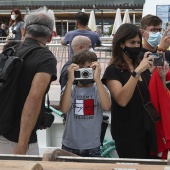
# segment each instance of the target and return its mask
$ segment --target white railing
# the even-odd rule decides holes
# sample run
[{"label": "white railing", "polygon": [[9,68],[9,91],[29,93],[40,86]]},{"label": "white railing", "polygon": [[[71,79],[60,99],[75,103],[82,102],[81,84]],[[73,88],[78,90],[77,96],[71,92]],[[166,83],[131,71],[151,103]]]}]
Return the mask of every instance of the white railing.
[{"label": "white railing", "polygon": [[[50,43],[46,45],[48,46],[50,51],[54,54],[57,60],[57,77],[61,76],[60,75],[61,70],[63,66],[67,61],[69,56],[69,46],[67,45],[62,45],[55,42],[58,42],[58,39],[53,39],[53,42],[55,43],[50,42]],[[98,59],[99,63],[100,62],[102,69],[102,71],[101,76],[102,76],[109,62],[112,55],[111,46],[111,44],[103,44],[99,47],[96,47],[94,50],[97,55]],[[1,52],[5,43],[0,43],[0,52]]]},{"label": "white railing", "polygon": [[[69,46],[65,45],[64,46],[60,44],[46,44],[50,47],[49,48],[56,57],[57,61],[57,75],[60,76],[60,73],[63,66],[68,60],[69,54]],[[94,50],[97,55],[98,59],[98,60],[100,63],[102,68],[102,72],[101,75],[102,76],[105,70],[108,65],[109,62],[112,55],[111,44],[103,44],[99,47],[96,47],[95,50]]]}]

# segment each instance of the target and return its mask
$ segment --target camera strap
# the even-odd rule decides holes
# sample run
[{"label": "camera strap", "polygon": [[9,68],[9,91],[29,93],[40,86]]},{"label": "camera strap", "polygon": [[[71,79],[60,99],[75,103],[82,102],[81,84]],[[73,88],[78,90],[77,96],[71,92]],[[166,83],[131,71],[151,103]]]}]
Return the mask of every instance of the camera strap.
[{"label": "camera strap", "polygon": [[50,102],[49,97],[49,93],[46,94],[47,98],[47,108],[46,108],[48,112],[52,112],[52,110],[50,108]]}]

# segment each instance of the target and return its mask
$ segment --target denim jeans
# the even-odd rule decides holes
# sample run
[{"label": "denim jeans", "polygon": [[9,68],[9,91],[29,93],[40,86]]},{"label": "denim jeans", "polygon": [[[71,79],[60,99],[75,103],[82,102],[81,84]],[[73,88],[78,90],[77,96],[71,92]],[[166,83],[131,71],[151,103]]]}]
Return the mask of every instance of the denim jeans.
[{"label": "denim jeans", "polygon": [[81,150],[69,148],[63,145],[62,144],[62,149],[69,152],[73,153],[82,157],[100,157],[101,156],[100,153],[100,146],[95,148],[89,149],[81,149]]}]

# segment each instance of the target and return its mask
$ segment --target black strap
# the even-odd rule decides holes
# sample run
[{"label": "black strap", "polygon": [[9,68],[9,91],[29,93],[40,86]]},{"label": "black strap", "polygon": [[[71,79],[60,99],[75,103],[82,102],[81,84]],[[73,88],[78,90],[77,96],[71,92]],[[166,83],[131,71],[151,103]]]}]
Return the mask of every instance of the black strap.
[{"label": "black strap", "polygon": [[47,106],[48,110],[51,109],[49,108],[50,106],[49,94],[47,92],[46,96],[47,94]]}]

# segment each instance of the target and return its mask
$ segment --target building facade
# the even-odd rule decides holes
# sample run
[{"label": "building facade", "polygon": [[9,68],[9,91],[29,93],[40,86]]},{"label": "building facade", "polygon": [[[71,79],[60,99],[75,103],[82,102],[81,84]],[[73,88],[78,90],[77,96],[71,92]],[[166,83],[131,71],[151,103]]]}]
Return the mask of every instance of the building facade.
[{"label": "building facade", "polygon": [[122,17],[123,18],[125,10],[129,9],[130,18],[132,23],[138,24],[142,16],[143,5],[145,2],[145,0],[111,0],[113,1],[108,0],[102,1],[104,0],[50,0],[46,1],[40,0],[0,0],[0,23],[5,23],[8,25],[11,10],[15,8],[16,8],[20,9],[23,15],[23,16],[27,13],[27,9],[32,10],[34,10],[44,5],[53,10],[56,18],[56,27],[58,35],[63,36],[67,31],[75,29],[75,25],[74,20],[75,14],[83,9],[84,9],[86,13],[90,15],[91,10],[95,10],[96,23],[97,25],[101,25],[104,31],[108,29],[104,29],[105,27],[109,27],[113,25],[116,12],[117,8],[120,8]]}]

